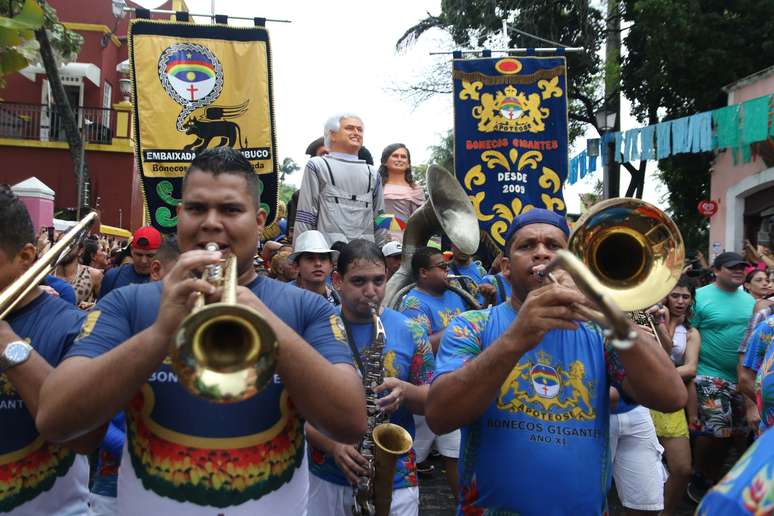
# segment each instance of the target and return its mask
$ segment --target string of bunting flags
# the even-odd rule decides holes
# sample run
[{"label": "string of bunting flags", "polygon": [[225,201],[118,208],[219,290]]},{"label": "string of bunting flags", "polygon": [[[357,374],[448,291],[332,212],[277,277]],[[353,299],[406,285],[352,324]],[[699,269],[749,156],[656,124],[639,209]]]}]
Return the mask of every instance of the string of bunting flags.
[{"label": "string of bunting flags", "polygon": [[[774,137],[774,123],[769,124],[770,113],[774,111],[774,95],[765,95],[745,102],[652,125],[620,132],[608,132],[601,137],[600,148],[601,165],[607,164],[610,142],[614,150],[612,158],[615,162],[624,163],[640,160],[660,160],[676,154],[707,152],[720,149],[734,149],[734,161],[750,162],[752,154],[750,145]],[[567,184],[573,184],[597,170],[597,156],[591,156],[584,150],[570,160]]]}]

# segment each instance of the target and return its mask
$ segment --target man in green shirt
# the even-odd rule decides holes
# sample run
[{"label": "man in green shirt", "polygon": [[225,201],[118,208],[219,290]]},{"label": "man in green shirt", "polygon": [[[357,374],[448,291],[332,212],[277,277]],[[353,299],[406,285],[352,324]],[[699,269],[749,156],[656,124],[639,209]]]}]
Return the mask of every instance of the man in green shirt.
[{"label": "man in green shirt", "polygon": [[689,496],[698,503],[706,490],[720,478],[721,470],[734,437],[740,437],[741,444],[747,432],[743,397],[737,390],[737,350],[743,336],[754,306],[754,299],[740,287],[744,283],[746,262],[742,256],[734,252],[724,252],[717,256],[713,263],[713,268],[716,278],[715,282],[696,291],[694,316],[691,322],[701,334],[701,346],[695,383],[698,401],[698,421],[692,422],[696,435],[694,455],[696,475],[688,488]]}]

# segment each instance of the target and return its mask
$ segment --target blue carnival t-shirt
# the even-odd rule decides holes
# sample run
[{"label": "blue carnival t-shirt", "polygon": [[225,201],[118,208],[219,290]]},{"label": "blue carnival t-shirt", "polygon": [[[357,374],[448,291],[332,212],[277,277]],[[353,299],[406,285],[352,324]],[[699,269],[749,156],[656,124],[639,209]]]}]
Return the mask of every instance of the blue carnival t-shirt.
[{"label": "blue carnival t-shirt", "polygon": [[[0,513],[12,511],[16,514],[65,514],[82,513],[86,510],[88,470],[85,458],[66,448],[45,442],[37,430],[34,419],[6,375],[0,373]],[[10,314],[6,319],[15,333],[30,344],[51,366],[57,366],[63,358],[77,335],[82,321],[86,314],[60,298],[42,293],[31,302]]]},{"label": "blue carnival t-shirt", "polygon": [[76,306],[76,295],[72,286],[64,279],[51,275],[47,275],[44,279],[44,283],[55,290],[58,293],[60,298]]},{"label": "blue carnival t-shirt", "polygon": [[723,479],[704,496],[696,512],[697,516],[735,516],[762,515],[771,514],[774,509],[774,431],[767,431],[755,441]]},{"label": "blue carnival t-shirt", "polygon": [[[126,408],[126,444],[121,462],[118,484],[118,512],[172,514],[223,514],[290,513],[305,505],[309,469],[305,466],[303,424],[279,376],[256,396],[240,402],[217,404],[195,397],[180,384],[167,358],[133,397]],[[247,286],[273,312],[330,362],[353,364],[342,320],[322,296],[270,279],[259,276]],[[150,326],[157,316],[163,287],[159,282],[117,289],[99,301],[88,317],[81,333],[67,356],[97,357]]]},{"label": "blue carnival t-shirt", "polygon": [[455,275],[467,276],[473,280],[460,280],[455,278],[451,280],[452,284],[469,292],[480,304],[483,303],[483,299],[478,290],[478,286],[481,282],[486,274],[486,270],[476,261],[472,261],[467,265],[461,266],[453,261],[450,264],[450,273]]},{"label": "blue carnival t-shirt", "polygon": [[486,274],[486,270],[476,261],[472,261],[468,265],[462,266],[453,261],[450,265],[450,270],[452,274],[470,276],[474,280],[476,284],[480,283],[483,278]]},{"label": "blue carnival t-shirt", "polygon": [[764,361],[764,357],[768,347],[772,339],[772,333],[770,329],[774,323],[774,317],[768,317],[759,323],[752,331],[748,340],[747,347],[743,361],[743,366],[754,373],[758,372]]},{"label": "blue carnival t-shirt", "polygon": [[442,296],[434,296],[416,288],[412,288],[402,300],[399,311],[408,317],[420,323],[430,335],[444,330],[455,316],[465,311],[467,308],[462,298],[451,290],[445,290]]},{"label": "blue carnival t-shirt", "polygon": [[117,482],[118,472],[126,436],[125,416],[122,410],[110,422],[98,451],[97,463],[90,492],[103,496],[115,498],[117,494]]},{"label": "blue carnival t-shirt", "polygon": [[125,286],[132,284],[142,284],[150,281],[150,276],[146,275],[138,274],[135,270],[132,264],[126,264],[119,267],[108,270],[105,274],[102,281],[98,298],[103,297],[113,290]]},{"label": "blue carnival t-shirt", "polygon": [[770,316],[756,327],[749,340],[744,362],[744,366],[757,372],[754,387],[758,409],[761,417],[760,424],[760,431],[766,431],[774,425],[774,346],[771,342],[774,338],[774,316]]},{"label": "blue carnival t-shirt", "polygon": [[[609,414],[609,385],[621,385],[623,370],[614,352],[606,350],[602,337],[598,331],[584,324],[577,331],[553,330],[547,333],[539,345],[522,356],[500,389],[497,397],[477,420],[462,429],[459,464],[460,496],[459,515],[489,511],[493,514],[590,515],[603,513],[611,478],[608,436]],[[434,380],[463,366],[494,342],[513,322],[517,315],[511,304],[505,303],[487,310],[466,312],[453,320],[443,337],[437,357]]]},{"label": "blue carnival t-shirt", "polygon": [[[434,367],[434,359],[426,331],[418,323],[391,309],[385,308],[380,317],[385,330],[385,344],[383,356],[384,372],[385,377],[394,377],[415,385],[430,384]],[[315,475],[327,481],[341,485],[349,485],[348,480],[335,463],[332,456],[326,454],[310,445],[310,471]],[[396,463],[393,486],[394,489],[417,486],[415,459],[413,448],[409,453],[403,455]],[[348,323],[348,329],[364,363],[366,349],[371,345],[373,337],[373,323],[358,324]],[[397,411],[390,416],[390,422],[400,425],[414,437],[415,431],[413,416],[405,406],[401,406]]]},{"label": "blue carnival t-shirt", "polygon": [[511,295],[511,286],[509,280],[502,275],[502,273],[498,273],[495,275],[487,275],[482,278],[480,284],[488,284],[494,286],[496,290],[496,299],[494,305],[498,305],[508,300]]}]

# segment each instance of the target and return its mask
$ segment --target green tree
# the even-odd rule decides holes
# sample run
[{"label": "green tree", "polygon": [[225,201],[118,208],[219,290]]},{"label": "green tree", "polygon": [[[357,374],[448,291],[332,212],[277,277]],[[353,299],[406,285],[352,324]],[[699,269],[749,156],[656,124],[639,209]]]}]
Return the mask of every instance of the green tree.
[{"label": "green tree", "polygon": [[[696,0],[678,1],[656,0],[622,0],[624,19],[628,21],[629,29],[623,41],[628,51],[622,63],[622,90],[632,103],[634,113],[641,122],[651,123],[661,120],[667,120],[719,108],[728,102],[722,87],[771,65],[774,52],[774,19],[771,15],[772,0]],[[680,228],[689,249],[707,249],[708,221],[695,209],[699,201],[710,196],[710,171],[713,155],[706,153],[675,156],[659,162],[659,176],[668,188],[667,198],[671,215]]]},{"label": "green tree", "polygon": [[40,28],[44,21],[44,12],[35,0],[27,0],[22,4],[18,4],[12,1],[4,5],[0,5],[0,88],[5,86],[4,76],[22,69],[27,66],[34,57],[37,49],[34,44],[34,31]]},{"label": "green tree", "polygon": [[438,144],[429,147],[430,155],[429,163],[438,165],[453,173],[455,172],[454,163],[454,148],[453,131],[449,129],[446,134],[442,136]]},{"label": "green tree", "polygon": [[[609,31],[618,31],[619,17],[606,14],[587,0],[479,0],[464,2],[453,0],[441,0],[441,12],[438,16],[430,15],[406,31],[396,44],[399,50],[408,46],[431,28],[440,28],[450,33],[455,43],[463,47],[502,46],[494,41],[502,31],[502,21],[506,20],[508,27],[508,47],[556,46],[556,42],[567,46],[582,47],[585,51],[567,54],[569,114],[570,123],[569,132],[571,142],[583,134],[587,125],[591,125],[601,135],[595,114],[604,107],[618,110],[620,91],[620,52],[611,52],[604,64],[599,51]],[[417,83],[391,88],[404,98],[417,104],[435,94],[452,92],[450,64],[438,61]],[[646,162],[642,161],[636,166],[631,163],[622,164],[632,177],[627,192],[628,196],[643,196]],[[616,4],[608,7],[617,15]],[[614,19],[616,23],[609,23],[609,30],[605,24]],[[602,78],[609,84],[603,88]]]},{"label": "green tree", "polygon": [[[642,123],[652,124],[723,106],[727,98],[721,87],[771,65],[774,52],[774,19],[771,15],[772,0],[619,0],[626,52],[620,66],[621,91],[632,103],[635,116]],[[598,129],[593,115],[607,101],[600,92],[600,80],[605,68],[617,73],[618,63],[601,64],[598,49],[605,38],[604,17],[600,10],[584,0],[474,0],[466,2],[442,0],[440,15],[430,15],[406,31],[397,44],[400,50],[433,27],[449,31],[456,45],[464,47],[481,47],[501,29],[501,19],[507,19],[511,29],[509,41],[510,46],[536,46],[515,31],[527,32],[572,46],[583,46],[587,52],[568,55],[571,136],[579,134],[580,124],[587,123]],[[709,196],[709,178],[712,154],[701,155],[683,155],[660,161],[659,175],[666,185],[670,213],[683,232],[688,248],[707,248],[707,220],[696,211],[698,201]],[[403,94],[421,96],[452,92],[449,68],[438,67],[418,83],[403,90]],[[644,161],[637,167],[630,163],[623,165],[633,177],[626,195],[637,195],[644,180]]]},{"label": "green tree", "polygon": [[[480,48],[493,40],[502,29],[502,20],[506,19],[509,27],[508,42],[509,47],[536,47],[536,41],[527,37],[524,33],[538,35],[548,40],[575,47],[584,47],[586,52],[567,54],[569,112],[572,138],[583,133],[583,124],[596,125],[595,113],[603,101],[598,94],[603,68],[599,53],[604,36],[604,18],[600,10],[593,6],[586,0],[470,0],[463,2],[456,0],[442,0],[440,15],[429,15],[407,30],[397,43],[399,51],[410,45],[431,28],[439,28],[448,32],[458,46]],[[398,90],[405,96],[421,99],[436,93],[448,93],[452,91],[450,69],[439,66],[418,83]],[[547,45],[538,41],[541,46]]]},{"label": "green tree", "polygon": [[7,29],[20,24],[25,28],[19,32],[18,37],[9,36],[8,30],[0,32],[0,58],[3,76],[9,70],[16,71],[32,63],[41,63],[46,73],[56,109],[64,130],[73,165],[79,200],[87,201],[81,194],[88,188],[88,170],[84,156],[84,142],[77,123],[77,117],[68,99],[59,74],[59,65],[71,61],[77,56],[83,41],[82,36],[68,29],[59,21],[55,10],[48,4],[31,0],[9,0],[0,4],[0,27]]},{"label": "green tree", "polygon": [[286,205],[290,200],[292,196],[298,189],[292,185],[287,184],[282,181],[279,185],[278,194],[279,200],[283,201]]},{"label": "green tree", "polygon": [[418,165],[412,165],[412,174],[415,181],[426,191],[426,180],[427,170],[429,166],[426,162]]}]

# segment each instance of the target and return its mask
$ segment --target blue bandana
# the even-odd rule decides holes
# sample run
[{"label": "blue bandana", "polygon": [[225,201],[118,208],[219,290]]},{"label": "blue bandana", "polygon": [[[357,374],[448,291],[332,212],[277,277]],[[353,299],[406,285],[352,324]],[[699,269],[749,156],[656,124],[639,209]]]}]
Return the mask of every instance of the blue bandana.
[{"label": "blue bandana", "polygon": [[570,230],[565,218],[555,212],[540,208],[534,208],[515,217],[506,235],[505,240],[507,242],[515,232],[525,226],[538,223],[549,224],[561,229],[565,235],[569,237]]}]

